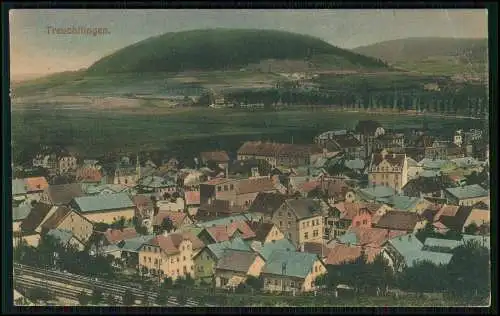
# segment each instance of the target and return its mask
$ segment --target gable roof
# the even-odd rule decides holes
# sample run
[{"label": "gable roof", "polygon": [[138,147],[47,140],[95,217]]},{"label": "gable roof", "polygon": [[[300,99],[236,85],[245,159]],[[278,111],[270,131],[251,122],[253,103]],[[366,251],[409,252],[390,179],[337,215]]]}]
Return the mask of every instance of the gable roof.
[{"label": "gable roof", "polygon": [[365,203],[355,202],[340,202],[333,205],[333,207],[339,211],[341,219],[346,219],[351,220],[357,215],[361,213],[359,212],[366,211],[372,213],[366,208]]},{"label": "gable roof", "polygon": [[478,197],[485,197],[489,195],[489,192],[480,186],[481,185],[474,184],[473,185],[469,185],[461,187],[449,188],[446,189],[447,192],[458,199],[468,199]]},{"label": "gable roof", "polygon": [[345,134],[343,135],[334,135],[329,139],[332,141],[336,143],[339,147],[343,149],[346,148],[360,147],[363,145],[359,142],[360,141],[350,134]]},{"label": "gable roof", "polygon": [[204,246],[203,242],[197,237],[190,233],[182,232],[175,232],[164,236],[166,235],[162,235],[156,236],[149,241],[144,244],[146,244],[159,247],[168,254],[175,254],[180,252],[179,247],[183,240],[190,240],[192,243],[192,249],[199,249]]},{"label": "gable roof", "polygon": [[323,152],[319,146],[315,145],[305,145],[291,144],[275,143],[256,141],[248,141],[243,144],[237,151],[238,155],[270,156],[285,155],[293,156],[300,155]]},{"label": "gable roof", "polygon": [[294,251],[297,249],[296,248],[292,242],[288,239],[280,239],[282,240],[277,240],[267,243],[263,244],[261,248],[256,251],[267,261],[270,257],[273,252],[276,251],[280,250],[285,251]]},{"label": "gable roof", "polygon": [[90,196],[76,197],[73,201],[80,211],[85,213],[88,212],[103,211],[130,208],[136,207],[128,195],[124,193],[116,193],[114,194],[100,195],[94,196]]},{"label": "gable roof", "polygon": [[217,260],[221,258],[225,249],[230,249],[242,251],[246,251],[250,252],[252,251],[248,244],[247,244],[242,238],[238,237],[233,239],[217,243],[207,245],[206,247],[210,250]]},{"label": "gable roof", "polygon": [[57,227],[65,217],[71,213],[72,211],[71,209],[65,206],[58,206],[54,212],[52,214],[42,225],[42,229],[45,230],[56,229]]},{"label": "gable roof", "polygon": [[[361,257],[363,249],[361,246],[353,245],[340,244],[336,244],[332,249],[331,247],[329,254],[325,260],[325,264],[332,265],[339,265],[351,262]],[[373,261],[379,252],[380,254],[381,248],[376,248],[366,247],[364,250],[367,257],[367,262],[373,262]]]},{"label": "gable roof", "polygon": [[262,242],[264,242],[266,238],[275,225],[273,223],[269,223],[256,221],[248,221],[247,223],[250,228],[255,234],[255,240]]},{"label": "gable roof", "polygon": [[266,176],[267,177],[262,177],[246,179],[239,180],[239,182],[236,188],[236,194],[243,194],[259,192],[270,191],[276,191],[275,185],[272,179]]},{"label": "gable roof", "polygon": [[130,239],[133,238],[138,237],[138,234],[134,227],[129,228],[125,228],[122,230],[118,229],[114,229],[108,228],[103,234],[107,241],[111,244],[116,244],[124,240]]},{"label": "gable roof", "polygon": [[318,216],[322,214],[322,209],[319,201],[312,199],[307,199],[299,198],[297,199],[289,199],[285,201],[286,205],[293,211],[299,220],[315,216]]},{"label": "gable roof", "polygon": [[237,231],[241,232],[241,239],[247,239],[255,237],[255,234],[249,226],[246,221],[237,221],[225,225],[221,225],[210,227],[205,228],[208,234],[217,242],[219,242],[231,239],[231,238]]},{"label": "gable roof", "polygon": [[271,254],[262,271],[265,274],[282,275],[290,277],[304,278],[313,271],[313,264],[320,259],[314,254],[301,252],[280,250],[276,250]]},{"label": "gable roof", "polygon": [[23,221],[20,226],[21,230],[27,232],[31,232],[35,230],[42,222],[49,212],[51,210],[52,206],[42,203],[36,203],[33,207],[31,211],[28,215]]},{"label": "gable roof", "polygon": [[230,160],[228,155],[227,152],[223,151],[213,151],[211,152],[202,152],[200,155],[202,159],[207,161],[222,162],[227,162]]},{"label": "gable roof", "polygon": [[393,188],[385,186],[371,186],[373,187],[368,187],[363,189],[359,189],[357,193],[361,193],[361,197],[363,198],[363,197],[367,200],[373,200],[388,201],[388,199],[397,194],[396,193],[396,192]]},{"label": "gable roof", "polygon": [[152,209],[154,206],[154,204],[150,197],[146,195],[141,194],[137,194],[131,197],[134,204],[136,207],[141,208]]},{"label": "gable roof", "polygon": [[224,249],[221,257],[218,261],[216,265],[216,269],[226,270],[238,272],[242,272],[247,273],[249,269],[256,259],[258,254],[248,251],[243,251],[231,249]]},{"label": "gable roof", "polygon": [[304,252],[315,254],[319,257],[322,258],[327,257],[332,249],[327,247],[323,242],[305,242],[300,246],[302,246],[301,251]]},{"label": "gable roof", "polygon": [[77,181],[88,182],[100,182],[102,178],[102,174],[100,170],[94,167],[83,167],[76,170],[76,179]]},{"label": "gable roof", "polygon": [[13,222],[18,221],[24,220],[28,216],[32,209],[31,205],[28,203],[24,203],[20,205],[12,208],[12,218]]},{"label": "gable roof", "polygon": [[27,190],[28,192],[45,190],[49,185],[45,177],[30,177],[25,179],[26,184],[27,186]]},{"label": "gable roof", "polygon": [[389,204],[394,208],[400,210],[405,210],[403,211],[414,209],[419,203],[423,201],[423,199],[415,197],[411,197],[399,195],[396,195],[391,197]]},{"label": "gable roof", "polygon": [[72,199],[85,196],[85,194],[82,189],[81,185],[77,183],[72,183],[68,184],[54,185],[50,185],[47,189],[47,193],[53,205],[65,205],[70,203]]},{"label": "gable roof", "polygon": [[394,230],[413,231],[417,223],[421,220],[418,214],[410,212],[394,211],[387,211],[387,213],[381,217],[375,225],[375,227],[380,228]]},{"label": "gable roof", "polygon": [[249,209],[249,212],[258,212],[267,214],[272,215],[275,211],[281,207],[288,197],[282,194],[278,193],[273,193],[259,192]]}]

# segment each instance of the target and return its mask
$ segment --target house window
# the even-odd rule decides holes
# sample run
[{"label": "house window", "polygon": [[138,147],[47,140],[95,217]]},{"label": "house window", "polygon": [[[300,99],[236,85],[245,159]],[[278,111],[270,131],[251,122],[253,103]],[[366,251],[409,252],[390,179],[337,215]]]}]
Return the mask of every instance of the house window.
[{"label": "house window", "polygon": [[147,257],[145,255],[144,257],[144,261],[146,262],[147,261]]},{"label": "house window", "polygon": [[363,225],[366,225],[367,224],[367,220],[365,220],[367,219],[363,220]]},{"label": "house window", "polygon": [[232,184],[230,184],[230,189],[231,191],[234,190],[234,185]]},{"label": "house window", "polygon": [[126,184],[129,182],[127,181],[129,180],[125,179],[124,182]]},{"label": "house window", "polygon": [[178,274],[180,273],[178,268],[176,271],[177,275]]},{"label": "house window", "polygon": [[286,224],[288,224],[288,228],[292,227],[291,226],[291,221],[287,221],[289,222]]},{"label": "house window", "polygon": [[287,233],[287,238],[290,239],[292,238],[292,236],[290,232]]},{"label": "house window", "polygon": [[279,211],[278,214],[279,216],[283,216],[283,212],[281,211]]},{"label": "house window", "polygon": [[293,281],[290,282],[290,287],[293,288],[295,288],[295,282]]},{"label": "house window", "polygon": [[147,258],[149,259],[149,263],[151,263],[152,259],[151,261],[151,257]]},{"label": "house window", "polygon": [[158,259],[154,259],[154,264],[158,264]]},{"label": "house window", "polygon": [[277,286],[278,286],[278,280],[274,280],[274,285]]},{"label": "house window", "polygon": [[315,273],[316,272],[318,272],[318,267],[316,265],[314,268]]},{"label": "house window", "polygon": [[172,257],[171,261],[172,265],[174,263],[174,259]]},{"label": "house window", "polygon": [[180,258],[178,256],[177,258],[177,262],[180,262]]},{"label": "house window", "polygon": [[355,224],[355,226],[360,226],[360,221],[356,221]]},{"label": "house window", "polygon": [[182,246],[182,250],[184,251],[185,250],[185,246]]},{"label": "house window", "polygon": [[306,227],[306,223],[304,222],[302,222],[302,227],[305,228]]},{"label": "house window", "polygon": [[189,250],[190,248],[190,246],[188,245],[186,245],[186,249]]},{"label": "house window", "polygon": [[304,239],[308,239],[308,232],[305,232],[304,235]]},{"label": "house window", "polygon": [[192,264],[191,266],[191,271],[195,270],[194,269],[194,266]]},{"label": "house window", "polygon": [[317,237],[318,235],[318,230],[314,230],[313,233],[313,237]]},{"label": "house window", "polygon": [[283,226],[283,222],[281,221],[279,221],[279,226],[282,227]]},{"label": "house window", "polygon": [[228,191],[228,186],[226,185],[224,185],[224,191]]},{"label": "house window", "polygon": [[186,261],[186,257],[184,255],[183,257],[183,261]]},{"label": "house window", "polygon": [[291,212],[287,212],[287,215],[290,219],[292,216]]},{"label": "house window", "polygon": [[217,189],[218,192],[221,192],[221,186],[218,186]]}]

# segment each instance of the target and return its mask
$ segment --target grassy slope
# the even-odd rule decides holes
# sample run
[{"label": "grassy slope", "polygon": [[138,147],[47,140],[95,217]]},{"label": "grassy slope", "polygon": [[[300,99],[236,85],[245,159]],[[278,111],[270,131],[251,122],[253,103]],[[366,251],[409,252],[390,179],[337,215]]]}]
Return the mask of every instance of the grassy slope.
[{"label": "grassy slope", "polygon": [[[292,136],[295,142],[310,142],[317,133],[332,129],[353,128],[359,119],[375,119],[388,127],[397,127],[420,126],[423,121],[411,116],[403,116],[395,114],[377,114],[295,110],[275,112],[253,112],[207,109],[203,108],[176,112],[162,115],[139,115],[110,112],[66,110],[54,111],[46,110],[14,111],[12,115],[12,139],[19,144],[40,143],[49,144],[57,142],[74,145],[90,155],[94,154],[98,155],[110,150],[162,149],[175,142],[187,152],[191,146],[194,151],[214,149],[218,147],[231,151],[236,149],[243,140],[268,139],[279,141],[291,141]],[[433,127],[448,127],[451,131],[456,129],[455,124],[467,124],[468,120],[448,118],[426,117],[426,121]]]},{"label": "grassy slope", "polygon": [[466,72],[483,73],[487,71],[486,64],[487,64],[488,44],[487,39],[465,39],[443,38],[409,38],[407,39],[393,40],[360,47],[353,49],[354,52],[381,59],[397,67],[414,71],[433,74],[454,74]]},{"label": "grassy slope", "polygon": [[246,65],[268,59],[293,60],[303,60],[316,55],[333,55],[337,57],[341,67],[343,62],[367,68],[386,68],[383,63],[375,59],[357,54],[331,45],[315,37],[274,30],[218,29],[210,29],[168,33],[142,41],[124,48],[98,61],[89,68],[89,73],[101,74],[106,73],[164,71],[205,70],[236,69]]}]

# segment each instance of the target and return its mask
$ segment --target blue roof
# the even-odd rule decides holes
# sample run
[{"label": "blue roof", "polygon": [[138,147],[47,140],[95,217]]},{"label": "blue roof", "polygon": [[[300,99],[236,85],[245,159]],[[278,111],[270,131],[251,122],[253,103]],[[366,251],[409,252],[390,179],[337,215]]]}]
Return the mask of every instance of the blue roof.
[{"label": "blue roof", "polygon": [[139,236],[132,238],[123,240],[118,243],[118,246],[123,250],[131,252],[137,252],[142,245],[147,242],[154,238],[154,235],[142,235],[144,236]]},{"label": "blue roof", "polygon": [[356,244],[358,243],[358,239],[356,233],[351,231],[349,231],[344,234],[345,235],[341,235],[338,239],[339,242],[345,244]]},{"label": "blue roof", "polygon": [[73,236],[72,232],[68,230],[56,229],[52,229],[47,232],[47,235],[54,237],[60,244],[64,245],[68,244],[68,243]]},{"label": "blue roof", "polygon": [[140,179],[138,184],[145,187],[156,188],[162,188],[174,185],[176,185],[176,183],[173,179],[160,177],[156,176],[147,176]]},{"label": "blue roof", "polygon": [[312,272],[313,264],[319,259],[317,255],[311,253],[291,251],[280,250],[278,251],[274,251],[269,258],[263,268],[262,273],[295,277],[305,278],[308,274]]},{"label": "blue roof", "polygon": [[432,170],[423,170],[419,175],[420,177],[424,177],[431,178],[436,177],[440,175],[440,171]]},{"label": "blue roof", "polygon": [[297,249],[289,239],[280,239],[282,240],[277,240],[272,242],[264,243],[258,251],[261,256],[267,261],[270,257],[274,251],[294,251]]},{"label": "blue roof", "polygon": [[232,239],[234,240],[229,240],[218,243],[207,245],[207,248],[215,255],[217,259],[221,258],[224,251],[229,249],[232,250],[248,251],[250,252],[252,251],[248,244],[240,238],[236,238]]},{"label": "blue roof", "polygon": [[358,191],[363,194],[367,199],[372,200],[376,200],[385,198],[389,198],[395,195],[396,195],[396,193],[394,189],[390,187],[382,186],[377,186],[373,187],[370,187],[362,189]]},{"label": "blue roof", "polygon": [[437,265],[442,264],[448,264],[452,257],[452,254],[447,253],[443,253],[431,251],[422,250],[423,244],[418,240],[414,234],[407,234],[407,235],[396,237],[390,240],[389,241],[396,250],[404,257],[405,261],[407,267],[412,267],[416,262],[421,261],[429,261]]},{"label": "blue roof", "polygon": [[15,195],[19,195],[26,194],[27,192],[27,186],[24,180],[22,179],[13,179],[12,182],[12,194]]},{"label": "blue roof", "polygon": [[393,208],[400,210],[405,210],[403,211],[409,210],[415,207],[422,200],[420,199],[421,198],[396,195],[391,198],[389,203],[391,204]]},{"label": "blue roof", "polygon": [[365,162],[361,159],[355,159],[353,160],[346,160],[344,163],[345,167],[352,170],[361,170],[365,168]]},{"label": "blue roof", "polygon": [[213,220],[209,221],[196,223],[197,226],[200,227],[206,228],[215,225],[215,226],[224,225],[231,223],[231,221],[235,222],[240,221],[256,220],[260,219],[260,217],[256,215],[250,213],[246,213],[244,214],[240,214],[236,215]]},{"label": "blue roof", "polygon": [[459,199],[466,199],[478,197],[483,197],[488,196],[489,192],[480,186],[480,185],[475,184],[473,185],[469,185],[461,187],[451,188],[447,188],[446,191],[448,192]]},{"label": "blue roof", "polygon": [[13,221],[18,221],[23,220],[28,216],[31,211],[32,208],[31,207],[28,203],[24,203],[16,207],[13,207],[12,212],[12,217]]},{"label": "blue roof", "polygon": [[449,163],[447,160],[435,160],[427,158],[424,158],[424,159],[420,161],[420,166],[421,164],[423,168],[428,169],[440,169],[445,165]]},{"label": "blue roof", "polygon": [[75,197],[74,201],[78,207],[81,212],[88,212],[110,210],[135,207],[134,203],[127,194],[123,193],[117,193],[113,194],[91,196]]},{"label": "blue roof", "polygon": [[463,241],[446,239],[436,238],[427,238],[424,243],[424,247],[427,249],[428,248],[444,248],[452,250],[453,249],[461,245]]},{"label": "blue roof", "polygon": [[466,157],[462,158],[452,159],[451,161],[457,165],[459,167],[465,168],[468,167],[472,167],[481,165],[481,162],[480,162],[474,158],[470,157]]}]

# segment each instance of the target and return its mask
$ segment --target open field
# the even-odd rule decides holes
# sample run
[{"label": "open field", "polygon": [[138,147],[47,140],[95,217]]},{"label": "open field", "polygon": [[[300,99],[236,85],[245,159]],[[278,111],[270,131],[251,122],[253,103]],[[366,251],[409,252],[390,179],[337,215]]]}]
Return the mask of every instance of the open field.
[{"label": "open field", "polygon": [[354,128],[359,120],[374,119],[379,121],[387,128],[398,128],[421,127],[424,121],[428,123],[430,128],[443,128],[452,132],[457,128],[482,122],[461,118],[433,117],[402,115],[395,113],[358,113],[331,111],[318,109],[284,110],[277,112],[255,111],[256,112],[203,108],[175,110],[168,113],[137,114],[112,111],[99,111],[34,109],[27,111],[12,111],[12,137],[14,148],[28,144],[59,144],[75,147],[87,155],[98,156],[110,151],[127,151],[169,149],[173,155],[190,156],[202,150],[221,149],[235,151],[245,140],[270,140],[287,142],[308,143],[320,132],[335,129]]}]

